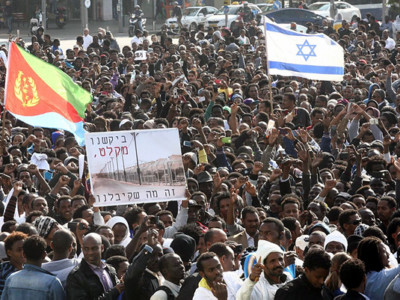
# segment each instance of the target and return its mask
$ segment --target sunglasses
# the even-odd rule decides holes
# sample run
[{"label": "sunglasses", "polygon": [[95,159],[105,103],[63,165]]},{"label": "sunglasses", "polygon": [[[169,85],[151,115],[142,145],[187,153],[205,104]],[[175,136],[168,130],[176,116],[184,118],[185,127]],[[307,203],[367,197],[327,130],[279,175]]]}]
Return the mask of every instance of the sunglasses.
[{"label": "sunglasses", "polygon": [[350,224],[355,225],[359,225],[361,223],[361,219],[356,219],[358,220],[355,220]]}]

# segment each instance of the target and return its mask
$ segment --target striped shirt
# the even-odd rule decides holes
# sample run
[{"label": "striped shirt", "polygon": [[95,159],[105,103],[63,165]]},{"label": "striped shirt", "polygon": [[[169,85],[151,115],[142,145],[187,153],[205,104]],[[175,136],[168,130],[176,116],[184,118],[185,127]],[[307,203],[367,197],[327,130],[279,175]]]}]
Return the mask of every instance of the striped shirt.
[{"label": "striped shirt", "polygon": [[1,297],[5,284],[6,280],[9,276],[10,275],[15,272],[18,271],[10,262],[5,262],[0,264],[0,295]]}]

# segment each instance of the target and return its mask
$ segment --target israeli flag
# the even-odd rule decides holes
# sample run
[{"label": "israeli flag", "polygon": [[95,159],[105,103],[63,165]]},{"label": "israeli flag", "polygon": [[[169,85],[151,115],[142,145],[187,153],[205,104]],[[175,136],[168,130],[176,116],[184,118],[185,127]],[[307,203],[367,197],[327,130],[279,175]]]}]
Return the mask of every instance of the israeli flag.
[{"label": "israeli flag", "polygon": [[305,78],[313,80],[342,81],[344,73],[344,52],[342,47],[337,43],[324,34],[309,34],[301,33],[287,29],[273,22],[269,19],[265,17],[266,43],[267,58],[269,65],[269,74],[273,75],[292,76]]}]

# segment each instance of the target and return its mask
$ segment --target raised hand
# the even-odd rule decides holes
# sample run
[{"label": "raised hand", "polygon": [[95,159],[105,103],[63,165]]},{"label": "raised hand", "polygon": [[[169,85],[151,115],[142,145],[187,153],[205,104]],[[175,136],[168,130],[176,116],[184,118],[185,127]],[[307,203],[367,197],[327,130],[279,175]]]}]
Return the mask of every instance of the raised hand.
[{"label": "raised hand", "polygon": [[274,169],[271,174],[269,180],[271,182],[275,181],[278,178],[282,175],[282,170],[280,169]]},{"label": "raised hand", "polygon": [[16,198],[22,190],[23,186],[23,182],[22,181],[18,181],[14,183],[13,186],[14,189],[13,194]]},{"label": "raised hand", "polygon": [[251,182],[247,181],[245,184],[245,191],[249,193],[250,195],[254,197],[257,196],[257,190],[255,186]]},{"label": "raised hand", "polygon": [[333,179],[334,180],[326,180],[325,183],[325,189],[330,190],[334,188],[335,186],[336,188],[337,181]]},{"label": "raised hand", "polygon": [[297,151],[298,155],[298,158],[304,162],[302,163],[308,162],[309,160],[309,153],[307,148],[304,144],[300,142],[301,143],[297,143],[295,147]]},{"label": "raised hand", "polygon": [[276,145],[275,144],[279,135],[279,133],[278,129],[274,128],[272,128],[268,138],[268,142],[270,146]]},{"label": "raised hand", "polygon": [[316,168],[320,165],[323,160],[323,151],[322,153],[321,151],[317,153],[312,160],[311,164],[312,168]]},{"label": "raised hand", "polygon": [[62,177],[61,175],[58,181],[62,187],[63,186],[64,186],[68,184],[70,180],[70,177],[66,175],[62,175]]},{"label": "raised hand", "polygon": [[265,267],[264,266],[261,262],[261,257],[257,259],[257,261],[258,263],[253,266],[251,272],[250,276],[249,276],[251,281],[255,282],[259,282],[258,281],[261,275],[264,270]]},{"label": "raised hand", "polygon": [[32,174],[37,174],[39,171],[36,165],[34,164],[30,164],[28,167],[28,171]]}]

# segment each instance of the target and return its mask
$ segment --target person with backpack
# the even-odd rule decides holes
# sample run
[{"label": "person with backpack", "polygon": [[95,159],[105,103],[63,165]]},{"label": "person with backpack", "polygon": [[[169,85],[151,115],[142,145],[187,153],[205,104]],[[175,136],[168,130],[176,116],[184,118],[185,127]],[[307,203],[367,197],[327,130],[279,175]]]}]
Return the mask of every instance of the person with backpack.
[{"label": "person with backpack", "polygon": [[185,268],[180,256],[174,253],[168,253],[161,258],[159,264],[159,269],[165,279],[163,284],[157,289],[150,299],[151,300],[174,300],[178,295],[180,291],[181,285],[180,281],[184,278],[185,272]]}]

